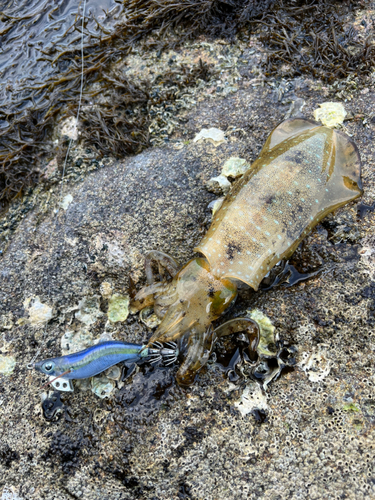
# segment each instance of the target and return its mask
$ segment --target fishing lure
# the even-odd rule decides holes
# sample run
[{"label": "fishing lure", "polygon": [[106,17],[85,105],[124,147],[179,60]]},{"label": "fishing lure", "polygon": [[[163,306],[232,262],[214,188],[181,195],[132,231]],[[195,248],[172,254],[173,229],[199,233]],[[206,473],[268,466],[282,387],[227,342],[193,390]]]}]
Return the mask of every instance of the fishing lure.
[{"label": "fishing lure", "polygon": [[[256,290],[264,277],[280,260],[289,258],[302,240],[327,214],[362,195],[360,173],[361,165],[359,153],[353,141],[341,132],[323,126],[312,120],[301,118],[294,118],[285,121],[275,128],[268,138],[258,158],[230,191],[216,214],[207,233],[195,250],[205,256],[190,260],[179,272],[175,260],[162,252],[152,251],[147,254],[145,263],[148,285],[139,291],[132,302],[133,311],[152,305],[156,314],[162,321],[148,344],[155,342],[179,341],[180,350],[187,355],[177,374],[177,382],[182,385],[191,384],[200,368],[207,362],[217,338],[231,333],[230,322],[219,331],[213,329],[212,324],[236,299],[238,282],[244,283]],[[170,282],[155,282],[151,265],[155,260],[168,270],[172,278]],[[241,319],[237,318],[234,322],[238,325]]]},{"label": "fishing lure", "polygon": [[[58,379],[61,379],[58,385],[52,384],[61,391],[64,387],[61,382],[92,377],[121,362],[129,362],[136,363],[147,357],[153,363],[162,360],[166,365],[171,364],[177,359],[178,351],[176,344],[168,343],[165,348],[161,343],[156,343],[150,347],[116,341],[107,341],[93,346],[78,352],[60,357],[46,359],[35,363],[29,368],[33,368],[42,373],[50,376],[50,381],[46,384],[51,383]],[[71,387],[71,384],[67,384],[66,387]]]}]

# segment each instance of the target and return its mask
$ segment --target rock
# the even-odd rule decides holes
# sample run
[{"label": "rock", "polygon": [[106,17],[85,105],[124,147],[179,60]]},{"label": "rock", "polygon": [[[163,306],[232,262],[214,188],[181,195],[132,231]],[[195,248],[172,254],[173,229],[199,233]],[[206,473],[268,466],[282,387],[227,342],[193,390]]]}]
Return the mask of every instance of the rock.
[{"label": "rock", "polygon": [[[68,500],[72,498],[121,500],[186,498],[225,499],[331,498],[344,497],[362,500],[374,497],[374,350],[375,304],[374,267],[375,216],[371,211],[361,219],[356,219],[356,205],[345,207],[331,217],[334,221],[351,212],[344,224],[358,229],[361,237],[332,244],[322,225],[300,245],[294,265],[303,265],[311,249],[323,260],[323,271],[312,279],[289,288],[278,287],[266,292],[241,289],[237,301],[225,320],[256,308],[270,320],[281,342],[297,347],[296,366],[287,368],[267,386],[267,396],[239,372],[239,384],[231,386],[217,365],[210,363],[200,374],[194,386],[187,389],[175,387],[175,367],[155,367],[145,363],[116,391],[100,390],[110,396],[100,400],[88,390],[61,395],[62,408],[55,421],[44,421],[39,388],[46,378],[25,368],[39,350],[38,359],[61,355],[61,340],[65,332],[84,333],[96,340],[106,330],[115,338],[144,345],[152,334],[135,314],[122,322],[107,325],[106,297],[99,288],[106,281],[121,295],[128,293],[130,276],[138,289],[145,283],[144,254],[152,248],[172,254],[182,265],[193,256],[193,249],[203,236],[209,215],[207,206],[214,196],[205,189],[205,181],[218,174],[227,159],[236,156],[253,162],[268,134],[288,110],[271,88],[249,86],[223,99],[204,102],[185,116],[184,129],[189,138],[212,122],[224,130],[244,130],[216,148],[208,141],[187,144],[180,151],[168,146],[150,150],[91,172],[81,182],[65,181],[63,196],[70,193],[73,199],[65,211],[54,212],[60,201],[60,185],[52,189],[46,211],[37,205],[24,216],[0,259],[0,292],[1,340],[18,363],[11,375],[0,374],[0,493],[14,488],[24,500]],[[375,197],[373,130],[354,120],[348,125],[362,155],[366,202]],[[303,353],[318,353],[331,363],[325,377],[309,377],[306,364],[302,366]],[[17,322],[24,315],[23,302],[31,297],[49,310],[38,323]],[[325,98],[321,90],[312,90],[308,80],[299,92],[309,110]],[[347,102],[348,111],[354,114],[374,108],[375,96],[372,90],[356,102]]]}]

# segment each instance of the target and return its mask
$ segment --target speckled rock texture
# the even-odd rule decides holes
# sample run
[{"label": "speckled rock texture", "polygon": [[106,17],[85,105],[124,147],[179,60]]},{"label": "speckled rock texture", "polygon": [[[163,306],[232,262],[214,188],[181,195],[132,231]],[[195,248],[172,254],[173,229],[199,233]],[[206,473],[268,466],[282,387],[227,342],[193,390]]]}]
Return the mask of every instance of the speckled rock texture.
[{"label": "speckled rock texture", "polygon": [[[319,103],[334,99],[325,88],[303,79],[283,82],[283,86],[257,86],[244,76],[238,92],[215,100],[203,101],[185,115],[185,128],[176,131],[171,144],[98,169],[78,181],[66,180],[60,196],[60,186],[50,189],[48,211],[36,205],[19,224],[0,260],[1,355],[15,357],[17,366],[10,375],[0,375],[0,491],[5,499],[84,500],[259,499],[375,499],[375,365],[375,250],[374,207],[375,185],[374,140],[375,124],[370,113],[375,105],[374,87],[359,89],[345,107],[348,113],[344,127],[358,145],[363,163],[364,198],[326,218],[297,250],[291,261],[302,273],[324,267],[318,276],[289,288],[279,287],[267,292],[244,290],[226,319],[256,306],[271,319],[282,339],[298,348],[295,367],[282,373],[262,396],[261,413],[249,401],[254,386],[243,376],[234,384],[228,381],[214,363],[208,365],[191,388],[181,389],[174,383],[175,368],[156,368],[145,365],[108,399],[98,399],[92,392],[80,390],[62,395],[63,410],[53,422],[44,419],[41,406],[43,377],[25,368],[40,347],[39,358],[60,355],[62,336],[68,331],[85,332],[97,339],[106,330],[113,338],[142,343],[152,334],[134,315],[123,322],[107,323],[108,299],[100,293],[102,283],[109,283],[114,293],[127,293],[130,275],[138,288],[144,283],[143,256],[149,248],[168,252],[183,264],[189,257],[210,223],[208,203],[216,197],[204,187],[210,178],[219,174],[225,161],[232,156],[254,161],[271,129],[284,118],[293,100],[305,99],[304,115],[311,118]],[[219,145],[191,142],[202,128],[216,127],[226,132],[226,142]],[[29,301],[35,299],[50,307],[48,324],[30,321]],[[76,307],[86,297],[98,304],[93,322],[83,323]],[[248,413],[239,411],[239,403],[254,408]],[[70,202],[55,213],[61,198]]]}]

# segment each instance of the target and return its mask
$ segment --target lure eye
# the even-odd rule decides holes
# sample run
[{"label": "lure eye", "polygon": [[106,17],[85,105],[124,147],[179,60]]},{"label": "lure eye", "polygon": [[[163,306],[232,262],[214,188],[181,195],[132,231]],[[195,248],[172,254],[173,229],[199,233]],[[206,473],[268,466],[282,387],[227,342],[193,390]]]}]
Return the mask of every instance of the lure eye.
[{"label": "lure eye", "polygon": [[51,371],[53,368],[53,364],[51,363],[47,363],[44,365],[44,369],[47,371]]}]

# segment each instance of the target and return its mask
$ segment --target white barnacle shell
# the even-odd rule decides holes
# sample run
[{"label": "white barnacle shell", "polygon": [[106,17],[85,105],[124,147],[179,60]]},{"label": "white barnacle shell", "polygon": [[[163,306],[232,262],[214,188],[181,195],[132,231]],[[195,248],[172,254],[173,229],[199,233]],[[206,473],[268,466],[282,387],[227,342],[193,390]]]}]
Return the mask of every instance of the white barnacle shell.
[{"label": "white barnacle shell", "polygon": [[111,380],[105,376],[101,376],[99,377],[93,377],[91,380],[91,391],[101,399],[108,398],[114,390],[116,386],[115,381]]},{"label": "white barnacle shell", "polygon": [[207,182],[206,186],[208,190],[215,193],[216,194],[227,194],[231,186],[231,184],[228,180],[224,175],[220,175],[212,178]]},{"label": "white barnacle shell", "polygon": [[108,313],[107,312],[108,318],[112,323],[118,322],[122,322],[126,320],[129,314],[129,307],[130,297],[127,295],[113,294],[109,300]]},{"label": "white barnacle shell", "polygon": [[105,375],[108,379],[113,380],[120,380],[121,376],[121,369],[119,366],[115,365],[106,370]]},{"label": "white barnacle shell", "polygon": [[209,141],[216,147],[225,142],[226,140],[223,131],[217,128],[213,127],[208,129],[203,129],[197,134],[193,140],[193,142],[197,142],[205,140]]},{"label": "white barnacle shell", "polygon": [[88,326],[95,323],[99,317],[100,317],[104,314],[100,310],[99,296],[95,296],[90,297],[86,297],[81,300],[78,305],[78,311],[75,315],[76,319],[80,321]]},{"label": "white barnacle shell", "polygon": [[152,329],[156,327],[161,323],[161,319],[153,312],[153,307],[146,307],[141,310],[141,311],[139,316],[141,321],[149,328]]},{"label": "white barnacle shell", "polygon": [[269,409],[267,402],[267,395],[261,388],[259,384],[255,383],[250,383],[245,387],[241,396],[238,401],[233,404],[240,412],[243,417],[250,413],[255,409],[268,411]]},{"label": "white barnacle shell", "polygon": [[329,102],[325,102],[320,104],[320,108],[314,110],[314,118],[319,121],[324,125],[328,127],[334,127],[343,123],[345,118],[347,114],[345,109],[342,103]]},{"label": "white barnacle shell", "polygon": [[238,157],[231,157],[224,163],[221,174],[227,177],[231,177],[236,178],[241,176],[249,169],[250,165],[245,159]]},{"label": "white barnacle shell", "polygon": [[10,356],[0,356],[0,374],[6,375],[10,375],[13,372],[16,365],[16,361],[14,357]]},{"label": "white barnacle shell", "polygon": [[38,296],[27,298],[24,302],[24,306],[29,316],[26,322],[34,326],[42,326],[54,317],[54,313],[53,308],[41,302]]},{"label": "white barnacle shell", "polygon": [[257,323],[259,327],[260,331],[260,337],[258,346],[257,351],[259,355],[275,357],[276,352],[269,349],[269,346],[273,346],[278,339],[278,334],[275,335],[275,328],[271,321],[263,312],[258,309],[254,309],[250,311],[247,311],[247,315]]}]

